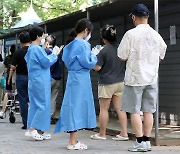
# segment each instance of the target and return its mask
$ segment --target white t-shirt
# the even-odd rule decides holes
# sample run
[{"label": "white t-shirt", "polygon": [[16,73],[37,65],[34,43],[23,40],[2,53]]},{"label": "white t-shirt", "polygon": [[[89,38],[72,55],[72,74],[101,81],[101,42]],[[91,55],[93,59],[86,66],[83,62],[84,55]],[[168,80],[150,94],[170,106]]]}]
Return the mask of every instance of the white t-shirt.
[{"label": "white t-shirt", "polygon": [[164,59],[165,54],[166,52],[167,46],[162,38],[158,32],[157,32],[147,24],[141,24],[126,32],[118,48],[118,57],[124,60],[127,60],[126,66],[125,79],[125,85],[132,86],[143,86],[155,84],[157,81],[158,75],[159,63],[160,59]]}]

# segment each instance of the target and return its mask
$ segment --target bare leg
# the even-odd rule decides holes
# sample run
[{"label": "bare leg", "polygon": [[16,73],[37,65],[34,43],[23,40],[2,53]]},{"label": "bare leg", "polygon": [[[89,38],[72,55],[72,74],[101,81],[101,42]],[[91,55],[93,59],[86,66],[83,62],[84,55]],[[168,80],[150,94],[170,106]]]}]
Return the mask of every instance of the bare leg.
[{"label": "bare leg", "polygon": [[2,112],[6,112],[8,100],[8,93],[5,93],[4,97],[3,104]]},{"label": "bare leg", "polygon": [[135,132],[135,136],[138,137],[142,137],[143,135],[142,127],[142,123],[141,119],[140,114],[131,114],[131,123],[133,128]]},{"label": "bare leg", "polygon": [[37,130],[31,127],[29,130],[29,132],[31,132],[35,130]]},{"label": "bare leg", "polygon": [[77,132],[72,132],[71,134],[70,132],[69,145],[75,145],[77,142]]},{"label": "bare leg", "polygon": [[109,114],[108,112],[111,100],[112,99],[100,98],[99,100],[100,108],[99,121],[100,125],[100,129],[99,136],[104,137],[106,137],[106,130],[109,118]]},{"label": "bare leg", "polygon": [[127,117],[126,112],[122,111],[121,110],[121,98],[117,96],[114,95],[112,98],[113,105],[115,110],[117,113],[120,124],[121,129],[121,133],[118,135],[125,137],[127,137],[128,136],[127,131]]},{"label": "bare leg", "polygon": [[144,114],[144,136],[150,137],[153,125],[153,114],[151,113],[144,112],[143,116]]}]

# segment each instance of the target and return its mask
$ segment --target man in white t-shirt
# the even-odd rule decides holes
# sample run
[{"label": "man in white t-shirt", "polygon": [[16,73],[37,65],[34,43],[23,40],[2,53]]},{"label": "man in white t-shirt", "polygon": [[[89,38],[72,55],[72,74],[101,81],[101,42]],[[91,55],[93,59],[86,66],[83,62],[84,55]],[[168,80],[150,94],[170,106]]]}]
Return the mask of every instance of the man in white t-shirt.
[{"label": "man in white t-shirt", "polygon": [[[151,145],[149,139],[153,125],[153,114],[156,110],[157,96],[158,92],[157,85],[158,74],[159,64],[160,60],[164,59],[165,54],[167,46],[161,36],[154,29],[150,27],[148,23],[149,11],[147,7],[143,4],[137,4],[132,10],[131,15],[133,22],[136,27],[126,32],[118,48],[118,57],[123,60],[127,61],[126,66],[125,78],[124,80],[125,86],[123,91],[122,100],[122,110],[131,113],[131,122],[134,129],[135,133],[137,139],[131,148],[127,149],[133,152],[137,151],[141,151],[143,152],[147,151],[151,151]],[[142,123],[140,115],[140,111],[142,111],[144,115],[144,123]]]}]

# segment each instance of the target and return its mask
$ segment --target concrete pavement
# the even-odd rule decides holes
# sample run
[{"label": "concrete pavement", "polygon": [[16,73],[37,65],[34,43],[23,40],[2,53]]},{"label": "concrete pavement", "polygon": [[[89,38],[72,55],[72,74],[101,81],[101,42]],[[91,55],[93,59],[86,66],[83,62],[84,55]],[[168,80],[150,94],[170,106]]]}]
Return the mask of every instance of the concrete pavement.
[{"label": "concrete pavement", "polygon": [[[11,124],[8,119],[8,115],[6,119],[0,119],[0,154],[64,154],[68,153],[77,154],[81,153],[82,154],[122,154],[131,153],[127,151],[127,149],[133,142],[134,141],[115,141],[111,140],[111,136],[107,136],[107,140],[103,141],[98,141],[92,140],[88,137],[95,133],[91,131],[82,131],[78,132],[78,135],[79,141],[86,143],[88,146],[88,150],[84,151],[70,151],[66,150],[66,148],[68,141],[68,134],[64,133],[53,134],[52,136],[52,140],[40,141],[35,141],[28,138],[24,136],[25,131],[20,129],[22,125],[20,115],[15,115],[17,120],[14,124]],[[180,153],[180,148],[179,146],[175,147],[168,147],[160,146],[162,147],[157,146],[157,147],[153,146],[153,150],[152,152],[148,152],[146,153],[159,154],[169,154],[173,153],[176,154]],[[53,132],[54,126],[55,125],[51,125],[51,133]]]}]

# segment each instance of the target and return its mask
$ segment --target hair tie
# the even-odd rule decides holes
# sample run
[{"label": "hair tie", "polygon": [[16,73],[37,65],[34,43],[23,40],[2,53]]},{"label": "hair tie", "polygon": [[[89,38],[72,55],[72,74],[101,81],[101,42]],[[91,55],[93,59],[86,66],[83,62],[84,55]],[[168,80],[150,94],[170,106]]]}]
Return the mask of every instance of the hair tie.
[{"label": "hair tie", "polygon": [[116,35],[116,29],[112,29],[112,27],[110,28],[111,34],[112,35]]}]

